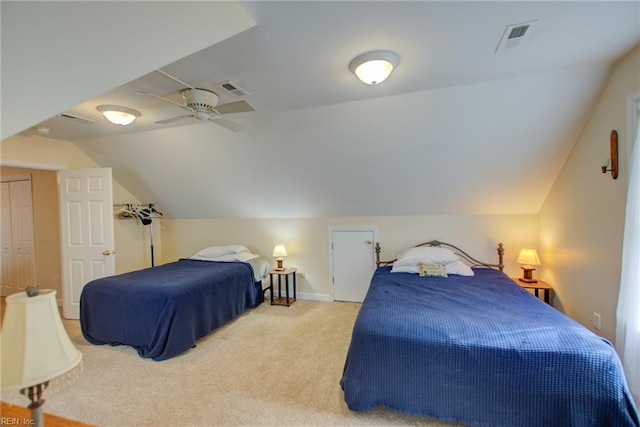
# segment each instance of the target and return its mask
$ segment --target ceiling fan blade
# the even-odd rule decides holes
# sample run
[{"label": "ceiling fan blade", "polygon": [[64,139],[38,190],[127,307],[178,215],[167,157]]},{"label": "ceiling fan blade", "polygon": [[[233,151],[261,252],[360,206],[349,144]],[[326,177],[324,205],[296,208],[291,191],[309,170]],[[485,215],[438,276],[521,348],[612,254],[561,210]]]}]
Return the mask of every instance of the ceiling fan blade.
[{"label": "ceiling fan blade", "polygon": [[229,120],[217,117],[212,117],[211,116],[210,121],[234,132],[238,132],[246,128],[247,127],[243,125]]},{"label": "ceiling fan blade", "polygon": [[218,113],[221,114],[239,113],[255,111],[255,108],[245,101],[241,100],[242,101],[238,101],[220,105],[217,105],[215,108]]},{"label": "ceiling fan blade", "polygon": [[155,70],[167,77],[184,86],[191,89],[195,89],[194,87],[174,77],[160,69]]},{"label": "ceiling fan blade", "polygon": [[183,104],[161,96],[151,92],[145,92],[137,91],[136,94],[149,96],[166,102],[170,103],[188,111],[193,112],[191,109]]},{"label": "ceiling fan blade", "polygon": [[177,121],[182,120],[186,118],[191,118],[194,116],[192,115],[182,115],[184,116],[180,116],[172,118],[162,120],[154,122],[156,124],[167,124],[172,123]]}]

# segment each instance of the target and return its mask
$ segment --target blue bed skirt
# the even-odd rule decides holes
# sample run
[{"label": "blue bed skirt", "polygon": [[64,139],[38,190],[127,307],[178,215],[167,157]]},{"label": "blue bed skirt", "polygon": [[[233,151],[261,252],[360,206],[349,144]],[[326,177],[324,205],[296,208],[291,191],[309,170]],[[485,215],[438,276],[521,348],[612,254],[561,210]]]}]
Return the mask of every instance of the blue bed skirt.
[{"label": "blue bed skirt", "polygon": [[246,309],[255,307],[262,302],[262,282],[255,282],[251,264],[239,262],[213,262],[183,259],[175,262],[124,274],[97,279],[84,286],[80,300],[80,320],[82,332],[86,340],[93,344],[128,345],[134,347],[140,356],[160,361],[177,355],[195,346],[197,340],[205,336],[218,327],[242,314]]},{"label": "blue bed skirt", "polygon": [[390,273],[390,267],[382,267],[375,272],[370,288],[356,320],[341,382],[347,406],[353,411],[365,411],[380,405],[405,413],[425,415],[446,421],[454,421],[469,425],[534,427],[638,426],[638,414],[628,389],[619,358],[611,344],[527,292],[501,272],[488,269],[474,269],[475,277],[450,276],[446,278],[422,277],[415,274]]}]

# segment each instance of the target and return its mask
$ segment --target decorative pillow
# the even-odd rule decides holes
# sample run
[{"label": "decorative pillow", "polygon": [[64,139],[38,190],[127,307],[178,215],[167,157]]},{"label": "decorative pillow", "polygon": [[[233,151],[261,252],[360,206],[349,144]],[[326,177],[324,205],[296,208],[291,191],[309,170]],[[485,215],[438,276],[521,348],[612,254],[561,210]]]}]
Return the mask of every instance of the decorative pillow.
[{"label": "decorative pillow", "polygon": [[419,272],[419,267],[417,266],[397,266],[393,265],[391,270],[390,273],[405,273],[418,274]]},{"label": "decorative pillow", "polygon": [[402,252],[394,263],[394,266],[417,266],[421,263],[430,264],[448,264],[458,261],[458,257],[451,251],[445,248],[435,247],[415,247]]},{"label": "decorative pillow", "polygon": [[442,277],[448,277],[445,268],[445,264],[432,264],[421,263],[419,266],[419,276]]},{"label": "decorative pillow", "polygon": [[464,276],[474,276],[474,273],[471,267],[470,267],[463,262],[459,260],[455,262],[445,265],[445,269],[447,274],[457,275]]},{"label": "decorative pillow", "polygon": [[226,255],[239,253],[244,252],[250,252],[245,246],[241,245],[229,245],[227,246],[212,246],[204,249],[195,254],[194,257],[205,258],[211,258],[218,257]]}]

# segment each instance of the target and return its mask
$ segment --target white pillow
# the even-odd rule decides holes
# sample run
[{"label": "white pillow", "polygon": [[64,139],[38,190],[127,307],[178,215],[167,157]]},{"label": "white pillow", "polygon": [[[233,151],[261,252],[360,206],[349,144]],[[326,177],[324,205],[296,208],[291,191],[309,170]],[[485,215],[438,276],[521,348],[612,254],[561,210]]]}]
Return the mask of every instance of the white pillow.
[{"label": "white pillow", "polygon": [[401,253],[393,265],[396,266],[417,266],[421,263],[428,264],[448,264],[458,261],[458,257],[451,251],[445,248],[435,247],[414,247],[416,248],[411,248]]},{"label": "white pillow", "polygon": [[419,272],[419,267],[417,266],[397,266],[393,265],[391,271],[389,272],[394,273],[405,273],[418,274]]},{"label": "white pillow", "polygon": [[[461,261],[459,259],[457,262],[451,263],[445,265],[445,270],[448,275],[474,276],[475,274],[471,267],[470,267]],[[420,266],[399,266],[393,265],[390,273],[401,273],[420,274]]]},{"label": "white pillow", "polygon": [[259,255],[248,252],[239,252],[241,253],[228,254],[215,257],[206,257],[195,255],[189,258],[196,260],[208,261],[225,262],[246,262],[252,259],[258,258]]},{"label": "white pillow", "polygon": [[464,276],[474,276],[474,273],[471,267],[459,260],[455,262],[445,265],[445,270],[447,274],[457,275]]},{"label": "white pillow", "polygon": [[249,252],[245,246],[241,245],[230,245],[226,246],[212,246],[204,249],[195,254],[194,257],[205,258],[211,258],[218,257],[226,255],[239,253],[244,252]]}]

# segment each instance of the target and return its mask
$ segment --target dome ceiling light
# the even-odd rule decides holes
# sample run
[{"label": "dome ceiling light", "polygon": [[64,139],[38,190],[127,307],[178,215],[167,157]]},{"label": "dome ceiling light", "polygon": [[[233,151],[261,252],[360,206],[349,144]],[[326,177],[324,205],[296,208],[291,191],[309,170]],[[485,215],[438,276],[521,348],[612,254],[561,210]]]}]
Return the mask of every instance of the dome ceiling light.
[{"label": "dome ceiling light", "polygon": [[393,70],[399,63],[399,56],[393,52],[381,50],[379,51],[373,51],[362,54],[352,60],[349,67],[352,72],[363,82],[370,85],[376,85],[386,80]]},{"label": "dome ceiling light", "polygon": [[96,109],[104,115],[107,120],[114,124],[119,125],[125,126],[130,124],[134,122],[137,117],[141,116],[141,113],[136,110],[127,107],[114,105],[99,105]]}]

